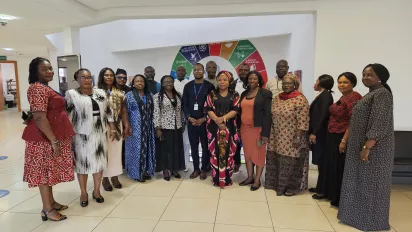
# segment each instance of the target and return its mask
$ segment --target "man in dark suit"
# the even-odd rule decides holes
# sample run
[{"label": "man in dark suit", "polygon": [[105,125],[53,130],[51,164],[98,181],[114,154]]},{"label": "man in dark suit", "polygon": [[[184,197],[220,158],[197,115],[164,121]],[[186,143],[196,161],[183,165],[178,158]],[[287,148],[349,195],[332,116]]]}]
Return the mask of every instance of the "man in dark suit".
[{"label": "man in dark suit", "polygon": [[[198,62],[194,67],[193,71],[195,79],[185,85],[183,93],[183,103],[184,111],[188,124],[188,132],[191,148],[191,154],[193,158],[194,171],[190,177],[192,179],[196,178],[200,175],[200,180],[205,180],[207,176],[206,172],[210,171],[210,154],[208,149],[208,145],[206,127],[206,115],[203,109],[207,96],[214,88],[213,84],[204,80],[204,66]],[[199,158],[199,140],[202,148],[202,166],[200,171]]]}]

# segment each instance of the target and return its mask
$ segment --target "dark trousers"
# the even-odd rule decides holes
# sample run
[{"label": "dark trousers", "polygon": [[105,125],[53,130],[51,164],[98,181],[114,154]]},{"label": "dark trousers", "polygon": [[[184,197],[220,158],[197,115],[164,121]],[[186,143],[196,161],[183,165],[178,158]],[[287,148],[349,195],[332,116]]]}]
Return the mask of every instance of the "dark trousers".
[{"label": "dark trousers", "polygon": [[191,153],[193,160],[194,171],[195,170],[200,170],[200,165],[199,150],[198,145],[199,147],[199,141],[200,141],[202,149],[202,168],[201,170],[207,172],[210,170],[210,153],[208,149],[208,144],[206,128],[206,123],[204,123],[200,126],[192,126],[189,122],[188,127],[188,133],[191,149]]},{"label": "dark trousers", "polygon": [[236,145],[237,145],[237,147],[236,151],[234,155],[234,159],[235,165],[241,165],[241,156],[240,151],[241,153],[242,144],[240,140],[239,140]]},{"label": "dark trousers", "polygon": [[318,176],[316,188],[316,192],[323,195],[327,196],[327,180],[328,182],[327,175],[327,171],[326,166],[327,168],[326,158],[327,160],[326,154],[325,143],[320,143],[316,142],[318,143],[312,145],[312,154],[315,152],[319,152],[318,156],[319,156],[317,161],[318,171]]}]

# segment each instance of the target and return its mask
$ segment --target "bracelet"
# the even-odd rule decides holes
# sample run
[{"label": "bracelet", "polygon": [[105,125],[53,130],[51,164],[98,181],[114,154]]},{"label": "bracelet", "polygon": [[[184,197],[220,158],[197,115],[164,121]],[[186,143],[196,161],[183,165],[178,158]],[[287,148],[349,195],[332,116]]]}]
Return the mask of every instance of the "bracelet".
[{"label": "bracelet", "polygon": [[60,142],[57,140],[54,142],[50,142],[53,144],[58,144]]},{"label": "bracelet", "polygon": [[371,148],[366,146],[365,144],[363,147],[363,150],[370,150]]},{"label": "bracelet", "polygon": [[345,144],[347,142],[343,139],[340,141]]}]

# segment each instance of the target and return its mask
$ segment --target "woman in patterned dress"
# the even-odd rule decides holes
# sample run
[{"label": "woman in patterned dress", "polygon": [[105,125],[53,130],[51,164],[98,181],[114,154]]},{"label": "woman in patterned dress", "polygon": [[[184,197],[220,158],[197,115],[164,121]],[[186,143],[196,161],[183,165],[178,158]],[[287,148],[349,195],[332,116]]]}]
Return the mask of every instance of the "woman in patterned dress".
[{"label": "woman in patterned dress", "polygon": [[67,91],[65,97],[70,120],[76,133],[73,140],[75,159],[75,171],[77,175],[81,191],[80,205],[85,208],[88,204],[87,184],[88,174],[93,174],[94,186],[92,197],[99,203],[103,203],[104,199],[100,193],[100,189],[103,172],[107,166],[107,159],[108,151],[106,134],[108,131],[110,139],[115,138],[113,120],[107,96],[104,90],[93,88],[93,78],[89,70],[85,69],[80,69],[74,74],[74,78],[79,84],[80,88]]},{"label": "woman in patterned dress", "polygon": [[43,205],[41,214],[43,221],[49,220],[56,221],[60,221],[68,218],[64,215],[57,212],[69,208],[56,202],[53,195],[52,186],[62,182],[74,181],[72,145],[71,142],[74,132],[67,115],[65,111],[65,103],[63,98],[58,93],[48,86],[48,83],[53,80],[54,72],[49,60],[39,57],[32,60],[29,67],[29,87],[27,93],[28,100],[30,104],[30,109],[32,113],[32,117],[24,120],[26,125],[22,137],[26,143],[23,181],[28,182],[29,188],[39,187]]},{"label": "woman in patterned dress", "polygon": [[283,93],[278,94],[275,98],[272,104],[272,116],[273,122],[271,134],[268,147],[268,153],[266,159],[265,189],[274,189],[279,197],[282,193],[286,196],[292,196],[299,192],[306,190],[308,182],[309,150],[308,136],[307,132],[309,128],[309,105],[307,100],[303,94],[298,91],[299,85],[297,77],[293,74],[287,74],[282,81],[282,87]]},{"label": "woman in patterned dress", "polygon": [[212,179],[214,186],[220,186],[221,188],[232,185],[232,176],[234,168],[234,161],[233,157],[236,151],[236,146],[238,139],[236,117],[239,111],[239,94],[229,87],[233,81],[233,77],[231,73],[227,71],[222,71],[217,74],[218,89],[210,92],[205,103],[205,111],[209,116],[206,124],[208,141],[208,146],[211,156],[210,160],[212,169]]},{"label": "woman in patterned dress", "polygon": [[154,107],[153,98],[149,89],[149,84],[146,78],[142,75],[138,74],[132,79],[132,90],[126,94],[126,107],[130,122],[131,132],[131,136],[126,139],[126,143],[125,162],[126,170],[130,178],[137,180],[139,182],[144,182],[154,176],[154,171],[156,162],[155,157],[155,134],[153,118]]},{"label": "woman in patterned dress", "polygon": [[[112,116],[113,117],[114,133],[115,133],[114,140],[108,140],[108,163],[107,163],[107,168],[104,171],[102,184],[106,191],[112,191],[113,189],[111,183],[113,184],[114,188],[121,189],[123,187],[119,181],[118,176],[123,173],[123,168],[122,168],[122,142],[123,142],[122,133],[123,133],[123,124],[125,127],[124,131],[126,136],[129,133],[129,122],[127,117],[126,108],[125,108],[125,93],[121,90],[117,88],[117,82],[116,82],[115,74],[113,70],[109,68],[104,68],[100,72],[98,77],[98,88],[104,90],[107,93]],[[111,177],[111,183],[110,184],[109,177]],[[122,124],[122,120],[124,123]]]},{"label": "woman in patterned dress", "polygon": [[392,172],[395,149],[394,127],[393,116],[393,98],[391,90],[387,83],[390,76],[389,71],[382,64],[368,64],[363,71],[363,82],[365,86],[369,88],[369,92],[354,106],[349,129],[350,135],[348,143],[347,152],[342,185],[342,190],[339,210],[338,215],[339,220],[362,231],[375,231],[390,230],[389,218],[391,183]]},{"label": "woman in patterned dress", "polygon": [[328,132],[326,138],[326,148],[325,152],[326,156],[326,181],[323,182],[327,185],[319,191],[314,197],[316,199],[326,198],[331,201],[331,206],[339,207],[339,203],[344,166],[345,166],[346,148],[346,141],[348,140],[349,132],[348,130],[353,107],[362,96],[353,90],[357,83],[357,78],[353,73],[345,72],[339,76],[337,80],[338,84],[338,88],[342,95],[340,99],[329,107],[330,115],[328,126]]},{"label": "woman in patterned dress", "polygon": [[163,171],[164,180],[170,181],[170,172],[175,178],[180,179],[181,177],[178,171],[185,170],[185,162],[183,142],[183,133],[185,122],[182,104],[182,100],[181,96],[174,87],[174,81],[173,77],[169,75],[162,76],[160,83],[161,85],[160,92],[153,96],[154,104],[154,122],[156,133],[156,172],[160,172]]}]

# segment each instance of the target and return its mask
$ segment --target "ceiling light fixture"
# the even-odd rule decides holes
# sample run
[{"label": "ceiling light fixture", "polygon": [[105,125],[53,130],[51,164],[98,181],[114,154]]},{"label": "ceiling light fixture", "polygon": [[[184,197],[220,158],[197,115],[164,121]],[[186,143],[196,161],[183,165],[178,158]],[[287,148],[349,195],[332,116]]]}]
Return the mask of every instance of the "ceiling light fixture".
[{"label": "ceiling light fixture", "polygon": [[8,21],[17,19],[17,17],[9,15],[0,14],[0,19],[4,20],[8,20]]},{"label": "ceiling light fixture", "polygon": [[2,48],[3,50],[8,51],[13,51],[15,49],[11,48]]}]

